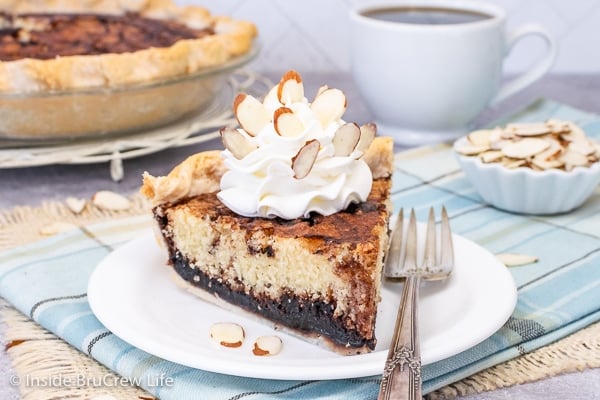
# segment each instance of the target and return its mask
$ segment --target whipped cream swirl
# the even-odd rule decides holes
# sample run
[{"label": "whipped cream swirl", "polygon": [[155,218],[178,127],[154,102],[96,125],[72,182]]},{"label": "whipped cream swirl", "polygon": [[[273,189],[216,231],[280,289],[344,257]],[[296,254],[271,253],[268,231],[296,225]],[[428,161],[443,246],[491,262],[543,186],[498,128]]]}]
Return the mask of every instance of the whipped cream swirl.
[{"label": "whipped cream swirl", "polygon": [[[289,136],[279,133],[273,119],[252,135],[242,128],[237,130],[252,149],[242,157],[227,149],[222,154],[227,171],[221,178],[218,198],[229,208],[242,216],[292,219],[309,216],[312,211],[326,216],[348,208],[350,203],[365,201],[371,190],[373,176],[368,165],[360,158],[363,153],[357,146],[349,154],[341,156],[336,152],[334,135],[345,122],[333,112],[332,118],[311,108],[311,104],[303,95],[303,90],[280,100],[276,91],[281,82],[265,98],[262,104],[268,115],[273,116],[276,110],[282,107],[289,108],[301,123],[302,129]],[[319,148],[309,173],[300,179],[296,177],[293,167],[294,158],[305,143],[314,139],[318,140]],[[237,115],[240,125],[244,126],[241,110]]]}]

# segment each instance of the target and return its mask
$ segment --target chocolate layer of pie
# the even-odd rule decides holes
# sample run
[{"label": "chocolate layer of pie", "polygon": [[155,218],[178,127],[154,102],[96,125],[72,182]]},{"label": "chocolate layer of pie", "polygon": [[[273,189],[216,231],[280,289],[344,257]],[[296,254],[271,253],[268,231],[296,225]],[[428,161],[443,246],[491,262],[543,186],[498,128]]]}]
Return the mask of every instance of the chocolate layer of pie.
[{"label": "chocolate layer of pie", "polygon": [[211,28],[201,29],[194,29],[174,20],[146,18],[136,13],[129,13],[122,15],[75,14],[32,14],[12,15],[0,12],[0,61],[10,61],[24,58],[45,59],[52,59],[58,56],[83,55],[94,55],[112,53],[118,54],[156,47],[161,48],[168,47],[180,40],[200,38],[215,33]]},{"label": "chocolate layer of pie", "polygon": [[217,278],[212,278],[190,267],[190,262],[176,252],[170,259],[176,272],[186,281],[199,288],[230,303],[238,306],[249,312],[256,313],[272,321],[298,330],[308,335],[325,335],[339,346],[351,348],[361,348],[366,347],[373,351],[376,341],[374,337],[367,339],[363,337],[356,331],[346,327],[342,318],[334,316],[335,303],[322,301],[315,301],[305,296],[300,296],[292,292],[287,292],[276,299],[265,296],[255,296],[247,294],[242,290],[233,290],[224,282]]}]

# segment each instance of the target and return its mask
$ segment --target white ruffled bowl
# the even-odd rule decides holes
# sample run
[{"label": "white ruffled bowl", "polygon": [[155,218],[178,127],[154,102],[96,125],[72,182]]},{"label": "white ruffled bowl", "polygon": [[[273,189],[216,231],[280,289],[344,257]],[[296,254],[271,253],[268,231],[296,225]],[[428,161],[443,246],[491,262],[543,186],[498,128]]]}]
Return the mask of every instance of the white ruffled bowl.
[{"label": "white ruffled bowl", "polygon": [[561,170],[552,170],[538,171],[523,167],[513,169],[509,169],[498,163],[484,163],[476,156],[464,156],[457,152],[456,148],[466,144],[467,140],[463,137],[454,142],[454,153],[459,164],[467,177],[484,201],[500,209],[512,212],[537,215],[564,213],[572,210],[583,204],[595,190],[600,182],[600,162],[596,162],[589,167],[577,167],[568,172]]}]

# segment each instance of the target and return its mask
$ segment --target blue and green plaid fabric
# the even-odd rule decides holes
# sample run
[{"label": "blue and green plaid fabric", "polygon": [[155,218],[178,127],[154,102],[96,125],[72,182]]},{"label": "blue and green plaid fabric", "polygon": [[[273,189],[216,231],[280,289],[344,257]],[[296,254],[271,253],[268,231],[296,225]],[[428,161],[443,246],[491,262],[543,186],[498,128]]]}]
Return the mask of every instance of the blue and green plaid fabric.
[{"label": "blue and green plaid fabric", "polygon": [[[541,217],[512,214],[495,209],[485,204],[462,174],[448,145],[436,145],[397,154],[393,188],[394,207],[415,208],[420,220],[425,220],[428,208],[447,206],[454,232],[470,239],[494,253],[513,252],[539,256],[539,263],[511,269],[518,288],[518,303],[512,316],[498,332],[478,345],[455,356],[424,367],[424,391],[429,392],[477,372],[553,342],[600,319],[600,193],[599,189],[581,208],[567,214]],[[88,279],[95,266],[114,248],[139,235],[152,224],[148,216],[98,224],[4,252],[0,256],[0,295],[22,312],[70,344],[122,376],[131,378],[160,399],[344,399],[376,399],[380,376],[349,379],[314,381],[292,381],[244,378],[194,369],[163,360],[131,346],[103,327],[90,310],[86,295]],[[600,139],[600,117],[555,102],[541,101],[505,121],[539,121],[551,118],[571,120],[581,125],[590,136]],[[173,385],[152,385],[160,375],[172,378]]]}]

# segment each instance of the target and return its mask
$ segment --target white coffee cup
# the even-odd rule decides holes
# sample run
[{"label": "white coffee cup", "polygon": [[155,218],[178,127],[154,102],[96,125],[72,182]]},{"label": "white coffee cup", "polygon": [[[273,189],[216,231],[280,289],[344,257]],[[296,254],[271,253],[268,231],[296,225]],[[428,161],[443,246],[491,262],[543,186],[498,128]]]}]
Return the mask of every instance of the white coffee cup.
[{"label": "white coffee cup", "polygon": [[[482,1],[454,0],[410,0],[406,1],[390,1],[353,8],[350,13],[351,39],[351,61],[352,75],[359,90],[375,118],[380,134],[391,135],[398,144],[415,145],[452,140],[472,129],[472,121],[487,107],[495,104],[523,89],[544,75],[554,63],[557,51],[555,41],[544,28],[536,24],[527,24],[507,33],[505,25],[506,15],[503,9]],[[544,39],[547,46],[544,56],[524,73],[501,86],[503,61],[515,43],[527,35],[536,35]],[[377,12],[387,10],[387,17],[391,16],[393,9],[406,11],[406,7],[421,10],[446,10],[447,15],[473,21],[457,23],[447,20],[443,23],[385,21]]]}]

